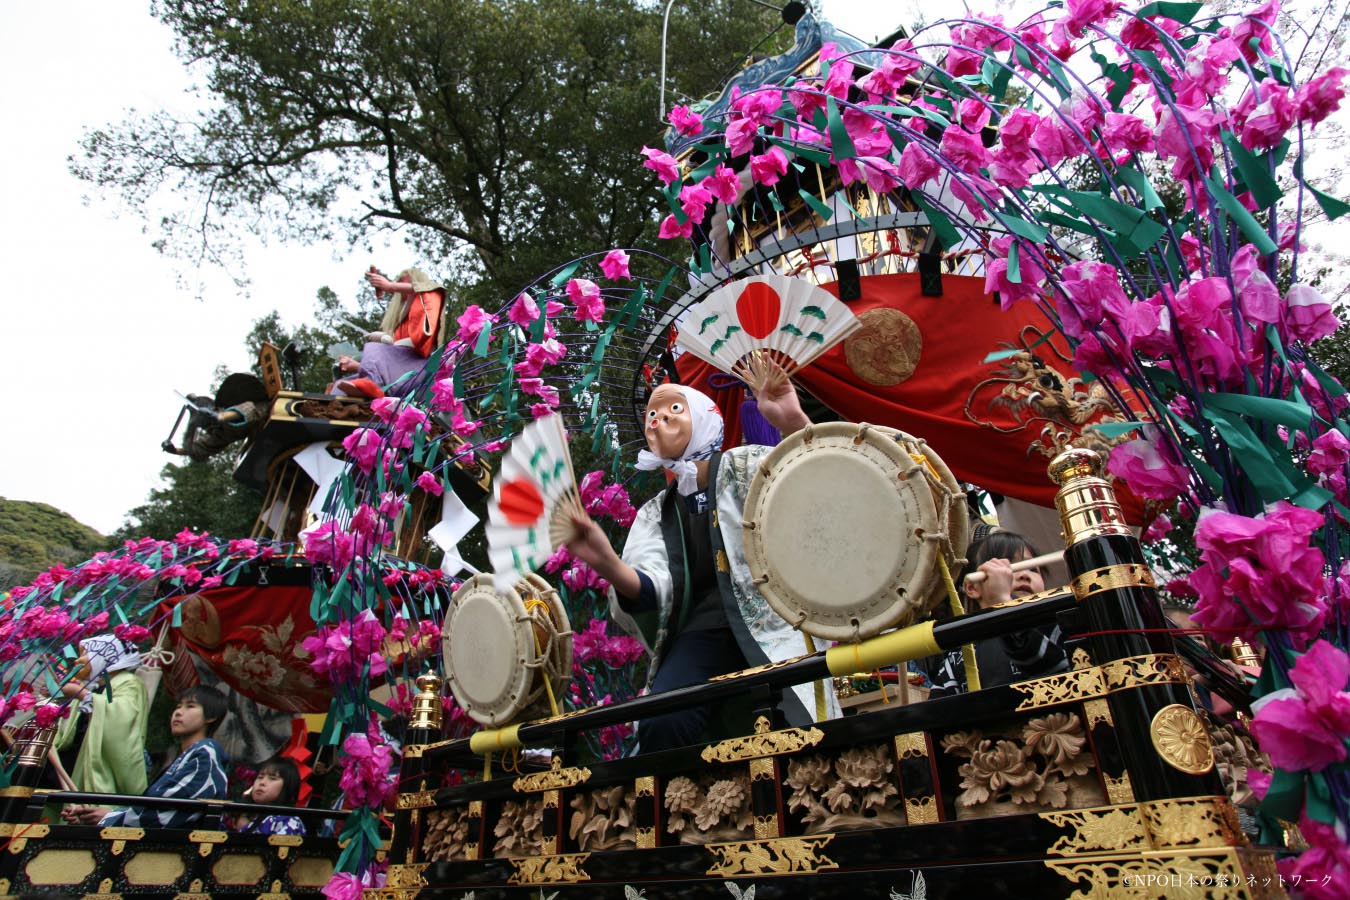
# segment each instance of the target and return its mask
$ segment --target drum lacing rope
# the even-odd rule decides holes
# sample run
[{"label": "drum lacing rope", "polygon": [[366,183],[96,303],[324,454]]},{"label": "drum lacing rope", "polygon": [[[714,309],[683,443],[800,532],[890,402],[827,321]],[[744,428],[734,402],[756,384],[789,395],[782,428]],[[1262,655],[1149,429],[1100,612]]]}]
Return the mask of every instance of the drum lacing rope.
[{"label": "drum lacing rope", "polygon": [[[560,635],[552,618],[551,609],[545,601],[536,597],[525,597],[524,603],[528,619],[533,623],[541,625],[547,633],[547,643],[541,647],[538,631],[531,628],[539,661],[532,666],[527,663],[527,668],[542,668],[544,684],[550,709],[550,714],[555,717],[561,714],[552,685],[552,678],[556,673],[552,664],[552,654],[554,642]],[[535,615],[536,612],[542,612],[542,619]]]}]

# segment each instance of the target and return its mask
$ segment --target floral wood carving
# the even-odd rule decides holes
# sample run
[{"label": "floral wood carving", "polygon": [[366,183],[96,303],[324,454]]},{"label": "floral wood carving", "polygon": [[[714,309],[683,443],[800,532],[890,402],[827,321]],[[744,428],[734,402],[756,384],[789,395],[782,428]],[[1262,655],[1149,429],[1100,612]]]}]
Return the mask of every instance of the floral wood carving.
[{"label": "floral wood carving", "polygon": [[681,843],[699,844],[750,836],[753,832],[753,816],[750,797],[750,779],[747,771],[722,779],[704,776],[697,782],[686,776],[674,777],[667,783],[663,802],[668,814],[666,828],[668,833],[679,834]]},{"label": "floral wood carving", "polygon": [[544,801],[541,797],[520,801],[509,800],[505,802],[493,832],[497,839],[493,850],[494,856],[501,857],[536,856],[545,853],[545,838],[543,832]]},{"label": "floral wood carving", "polygon": [[429,861],[442,861],[467,858],[465,847],[469,834],[470,815],[467,807],[433,810],[426,815],[427,832],[423,840],[423,859]]},{"label": "floral wood carving", "polygon": [[788,800],[789,813],[804,809],[803,822],[807,833],[816,833],[905,824],[905,816],[899,809],[899,791],[892,775],[894,763],[886,743],[847,749],[833,759],[819,754],[793,760],[789,763],[786,785],[793,790]]},{"label": "floral wood carving", "polygon": [[622,785],[576,793],[569,805],[575,811],[571,816],[568,834],[581,851],[631,849],[637,846],[633,812],[637,798],[636,794]]},{"label": "floral wood carving", "polygon": [[958,767],[961,791],[956,798],[958,818],[965,818],[1063,808],[1070,805],[1070,794],[1075,796],[1074,806],[1094,805],[1102,800],[1100,787],[1091,775],[1096,763],[1090,752],[1084,752],[1088,741],[1077,713],[1054,713],[1027,721],[1018,733],[986,736],[979,730],[956,732],[945,736],[940,743],[946,753],[968,760]]}]

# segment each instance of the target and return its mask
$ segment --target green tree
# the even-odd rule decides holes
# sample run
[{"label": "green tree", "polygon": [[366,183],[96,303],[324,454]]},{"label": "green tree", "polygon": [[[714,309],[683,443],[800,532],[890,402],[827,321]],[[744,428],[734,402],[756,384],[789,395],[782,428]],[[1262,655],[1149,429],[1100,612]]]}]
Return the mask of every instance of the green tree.
[{"label": "green tree", "polygon": [[29,582],[39,573],[57,564],[71,566],[83,561],[99,550],[107,549],[111,544],[109,539],[54,507],[42,503],[12,500],[0,497],[0,591]]},{"label": "green tree", "polygon": [[244,537],[251,533],[263,499],[259,493],[233,479],[234,454],[223,453],[203,462],[170,462],[161,470],[162,485],[152,490],[146,502],[129,511],[123,524],[112,536],[118,540],[148,536],[168,539],[186,527],[225,538]]},{"label": "green tree", "polygon": [[[212,259],[238,230],[312,241],[359,240],[374,229],[402,229],[424,258],[445,260],[441,273],[502,297],[552,266],[599,247],[651,244],[655,238],[651,173],[640,167],[639,147],[660,140],[657,116],[662,8],[637,0],[323,0],[303,4],[233,0],[157,0],[153,13],[175,31],[177,54],[203,71],[209,111],[192,121],[158,111],[87,133],[72,171],[150,217],[149,198],[166,191],[188,200],[187,207],[160,220],[162,249]],[[773,12],[742,0],[714,0],[677,7],[670,22],[671,86],[676,94],[697,96],[717,88],[747,50],[780,24]],[[783,44],[792,36],[784,27],[775,38]]]}]

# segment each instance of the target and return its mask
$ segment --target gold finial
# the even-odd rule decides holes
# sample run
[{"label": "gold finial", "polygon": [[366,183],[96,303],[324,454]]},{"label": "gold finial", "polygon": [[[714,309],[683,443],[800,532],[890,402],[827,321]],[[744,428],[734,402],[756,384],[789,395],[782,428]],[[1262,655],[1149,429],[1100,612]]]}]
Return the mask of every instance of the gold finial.
[{"label": "gold finial", "polygon": [[1234,638],[1231,644],[1234,662],[1243,666],[1261,666],[1260,658],[1253,646],[1240,638]]},{"label": "gold finial", "polygon": [[412,701],[412,710],[409,727],[414,728],[427,729],[438,732],[442,729],[442,710],[441,699],[443,683],[440,677],[430,674],[425,674],[414,680],[418,690]]},{"label": "gold finial", "polygon": [[1131,534],[1111,483],[1103,477],[1104,465],[1100,453],[1084,448],[1076,448],[1061,453],[1048,465],[1049,476],[1061,487],[1056,496],[1064,538],[1067,545],[1072,545],[1088,538],[1104,535],[1127,535]]}]

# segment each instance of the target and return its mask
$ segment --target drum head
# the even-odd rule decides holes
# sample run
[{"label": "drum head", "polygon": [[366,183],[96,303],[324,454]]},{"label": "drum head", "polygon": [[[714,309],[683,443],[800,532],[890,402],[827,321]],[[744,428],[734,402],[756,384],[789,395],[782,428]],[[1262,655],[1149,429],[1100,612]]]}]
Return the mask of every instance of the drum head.
[{"label": "drum head", "polygon": [[463,583],[455,593],[443,627],[443,664],[451,690],[457,702],[476,722],[493,727],[506,723],[530,701],[529,689],[535,675],[535,637],[521,597],[514,589],[502,594],[493,589],[491,575],[477,575]]},{"label": "drum head", "polygon": [[943,548],[949,510],[942,491],[934,492],[932,474],[914,456],[930,456],[932,452],[899,431],[845,422],[811,426],[788,437],[765,458],[751,485],[744,510],[746,559],[760,592],[773,609],[802,632],[839,642],[865,638],[914,618],[928,607],[939,552]]}]

